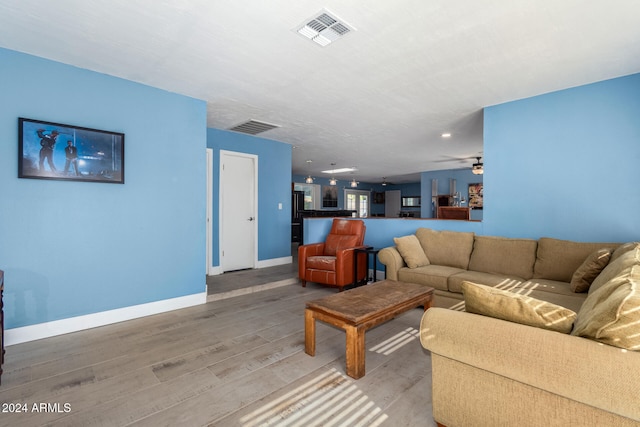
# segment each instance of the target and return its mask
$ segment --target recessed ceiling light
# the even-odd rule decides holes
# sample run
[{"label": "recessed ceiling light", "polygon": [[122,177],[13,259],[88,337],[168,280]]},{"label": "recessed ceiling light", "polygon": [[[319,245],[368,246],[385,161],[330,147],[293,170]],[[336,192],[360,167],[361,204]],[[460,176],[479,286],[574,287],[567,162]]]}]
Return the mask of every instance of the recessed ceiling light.
[{"label": "recessed ceiling light", "polygon": [[442,133],[441,136],[443,138],[449,138],[451,137],[451,133]]}]

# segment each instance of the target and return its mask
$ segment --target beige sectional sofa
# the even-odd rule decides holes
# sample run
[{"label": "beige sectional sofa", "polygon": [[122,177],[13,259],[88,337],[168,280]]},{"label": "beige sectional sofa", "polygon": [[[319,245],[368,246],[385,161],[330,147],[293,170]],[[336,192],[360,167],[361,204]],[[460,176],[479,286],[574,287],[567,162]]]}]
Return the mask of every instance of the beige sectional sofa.
[{"label": "beige sectional sofa", "polygon": [[[547,238],[536,240],[512,239],[419,229],[414,238],[397,239],[396,246],[380,250],[380,259],[387,267],[387,278],[420,283],[437,288],[436,300],[460,301],[452,307],[444,305],[426,310],[420,326],[420,341],[431,352],[433,417],[442,426],[640,426],[640,244],[580,243]],[[569,327],[561,333],[549,319],[558,319],[558,312]],[[529,323],[531,313],[542,321]],[[474,313],[464,312],[464,300]]]},{"label": "beige sectional sofa", "polygon": [[[439,296],[446,301],[451,300],[463,301],[462,282],[469,281],[525,294],[569,308],[575,311],[579,309],[587,294],[572,291],[571,282],[574,274],[589,255],[602,248],[616,249],[619,243],[587,243],[547,238],[537,240],[475,235],[471,232],[437,231],[426,228],[421,228],[413,235],[396,239],[396,246],[384,248],[379,253],[379,259],[386,267],[386,279],[422,284],[435,288],[436,302]],[[409,266],[405,260],[421,251],[427,260]],[[414,245],[407,241],[413,236]]]}]

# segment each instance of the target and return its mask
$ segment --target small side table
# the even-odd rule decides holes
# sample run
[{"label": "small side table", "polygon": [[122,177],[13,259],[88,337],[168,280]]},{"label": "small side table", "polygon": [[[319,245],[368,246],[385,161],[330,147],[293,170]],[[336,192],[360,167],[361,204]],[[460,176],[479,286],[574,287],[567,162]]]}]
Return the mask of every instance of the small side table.
[{"label": "small side table", "polygon": [[357,253],[366,253],[366,268],[367,276],[365,279],[365,285],[368,281],[369,263],[369,259],[370,255],[373,255],[373,282],[377,282],[377,255],[381,248],[375,248],[371,246],[367,246],[355,249],[354,258],[354,283],[358,282],[357,281],[358,261]]}]

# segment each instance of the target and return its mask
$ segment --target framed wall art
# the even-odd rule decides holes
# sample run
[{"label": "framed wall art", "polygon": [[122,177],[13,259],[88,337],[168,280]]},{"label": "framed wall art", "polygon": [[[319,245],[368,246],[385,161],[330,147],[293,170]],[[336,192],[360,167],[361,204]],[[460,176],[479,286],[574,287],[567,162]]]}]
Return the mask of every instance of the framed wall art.
[{"label": "framed wall art", "polygon": [[337,186],[322,186],[322,208],[329,207],[338,207],[338,201]]},{"label": "framed wall art", "polygon": [[124,134],[120,133],[56,123],[23,118],[19,118],[18,129],[19,140],[18,159],[18,178],[25,178],[96,182],[124,184]]},{"label": "framed wall art", "polygon": [[475,209],[483,209],[483,183],[473,183],[468,185],[469,198],[469,202],[468,207]]}]

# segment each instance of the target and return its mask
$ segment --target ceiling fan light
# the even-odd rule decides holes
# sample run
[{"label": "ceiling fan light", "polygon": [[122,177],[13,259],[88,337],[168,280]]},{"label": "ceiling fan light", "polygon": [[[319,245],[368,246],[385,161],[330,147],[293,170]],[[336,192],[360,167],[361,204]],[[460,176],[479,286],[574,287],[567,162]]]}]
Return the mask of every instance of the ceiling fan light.
[{"label": "ceiling fan light", "polygon": [[309,184],[313,184],[313,178],[309,175],[305,180],[306,183]]},{"label": "ceiling fan light", "polygon": [[353,179],[350,184],[351,188],[356,188],[358,184],[355,179]]},{"label": "ceiling fan light", "polygon": [[483,174],[484,170],[483,169],[483,164],[481,163],[477,163],[472,166],[472,173],[476,175],[478,175]]},{"label": "ceiling fan light", "polygon": [[337,185],[337,180],[335,178],[331,178],[329,181],[329,183],[332,187],[333,186]]}]

